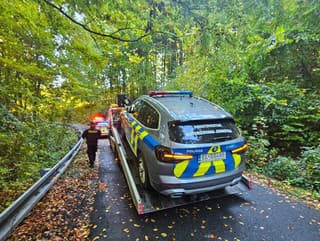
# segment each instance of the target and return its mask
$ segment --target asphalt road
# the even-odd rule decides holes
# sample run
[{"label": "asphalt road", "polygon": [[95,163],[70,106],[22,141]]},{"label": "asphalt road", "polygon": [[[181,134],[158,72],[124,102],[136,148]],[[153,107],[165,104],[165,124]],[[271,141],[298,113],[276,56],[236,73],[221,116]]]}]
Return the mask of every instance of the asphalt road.
[{"label": "asphalt road", "polygon": [[276,240],[297,241],[320,240],[320,211],[308,207],[302,203],[298,203],[254,183],[254,189],[248,192],[170,209],[143,215],[138,215],[136,210],[132,203],[129,191],[120,167],[114,160],[107,140],[100,140],[98,156],[100,177],[99,190],[95,197],[95,204],[91,219],[93,225],[90,236],[90,240],[133,240],[137,241],[148,240],[181,240],[185,241],[194,240],[198,241],[205,240],[251,241]]}]

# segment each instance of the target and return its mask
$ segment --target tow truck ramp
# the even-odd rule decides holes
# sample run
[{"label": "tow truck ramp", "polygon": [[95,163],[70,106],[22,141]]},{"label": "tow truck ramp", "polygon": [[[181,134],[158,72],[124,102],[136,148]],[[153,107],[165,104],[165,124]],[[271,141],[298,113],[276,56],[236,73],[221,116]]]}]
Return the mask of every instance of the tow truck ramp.
[{"label": "tow truck ramp", "polygon": [[199,194],[191,195],[186,196],[178,198],[172,198],[161,194],[155,191],[151,190],[147,190],[142,187],[139,183],[139,179],[137,173],[135,173],[136,168],[133,167],[133,162],[129,160],[126,150],[125,145],[122,140],[116,127],[111,125],[110,146],[115,155],[115,159],[119,161],[121,165],[130,191],[132,198],[134,204],[137,210],[138,214],[144,214],[162,210],[180,206],[221,197],[233,194],[244,192],[252,189],[252,182],[245,176],[243,174],[241,180],[238,184],[221,189]]}]

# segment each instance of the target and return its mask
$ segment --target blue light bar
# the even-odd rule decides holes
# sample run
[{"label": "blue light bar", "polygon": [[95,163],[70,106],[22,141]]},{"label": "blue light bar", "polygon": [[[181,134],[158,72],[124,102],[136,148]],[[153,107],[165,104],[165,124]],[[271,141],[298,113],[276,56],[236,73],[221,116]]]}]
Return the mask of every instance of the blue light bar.
[{"label": "blue light bar", "polygon": [[181,91],[149,91],[148,94],[149,96],[162,95],[190,95],[188,96],[192,97],[193,93],[192,91],[179,90]]}]

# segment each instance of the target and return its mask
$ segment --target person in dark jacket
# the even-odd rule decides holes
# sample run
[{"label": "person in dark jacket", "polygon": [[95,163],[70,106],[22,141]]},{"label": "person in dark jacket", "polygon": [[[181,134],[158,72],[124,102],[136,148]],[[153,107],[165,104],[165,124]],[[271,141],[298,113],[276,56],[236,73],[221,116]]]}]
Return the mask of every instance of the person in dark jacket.
[{"label": "person in dark jacket", "polygon": [[83,132],[82,137],[82,138],[86,139],[87,147],[87,152],[89,160],[90,167],[93,168],[96,156],[98,141],[99,137],[100,139],[101,131],[97,129],[96,128],[96,124],[93,122],[90,123],[90,128],[87,129]]}]

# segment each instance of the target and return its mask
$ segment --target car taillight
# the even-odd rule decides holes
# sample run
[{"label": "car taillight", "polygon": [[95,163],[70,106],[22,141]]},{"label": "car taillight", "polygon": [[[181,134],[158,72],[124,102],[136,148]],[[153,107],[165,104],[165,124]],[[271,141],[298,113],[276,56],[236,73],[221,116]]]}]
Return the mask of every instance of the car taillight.
[{"label": "car taillight", "polygon": [[235,149],[231,151],[233,154],[240,154],[245,152],[248,148],[248,144],[246,143],[244,144],[238,148]]},{"label": "car taillight", "polygon": [[168,162],[178,162],[186,160],[191,160],[193,157],[194,156],[190,154],[174,153],[172,152],[170,148],[164,146],[158,145],[160,146],[156,146],[155,150],[155,154],[157,158],[159,161]]}]

